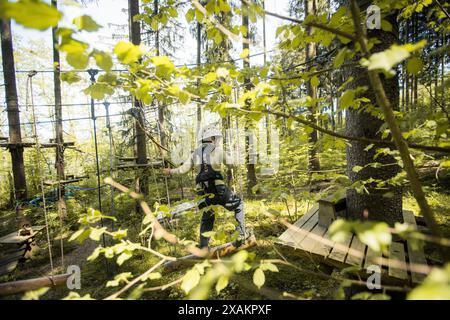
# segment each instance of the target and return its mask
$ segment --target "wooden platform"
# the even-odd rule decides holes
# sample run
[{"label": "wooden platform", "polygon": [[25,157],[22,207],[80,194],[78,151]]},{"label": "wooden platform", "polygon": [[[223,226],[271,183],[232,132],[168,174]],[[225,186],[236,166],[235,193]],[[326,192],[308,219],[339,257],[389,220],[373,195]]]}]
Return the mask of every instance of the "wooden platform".
[{"label": "wooden platform", "polygon": [[26,247],[24,244],[22,247],[18,248],[6,253],[0,257],[0,276],[11,272],[16,268],[20,260],[23,259],[26,252]]},{"label": "wooden platform", "polygon": [[0,238],[0,244],[22,244],[27,242],[36,236],[36,234],[43,230],[46,226],[33,226],[31,227],[32,231],[30,235],[23,236],[19,236],[17,232],[13,232]]},{"label": "wooden platform", "polygon": [[44,185],[48,186],[52,186],[63,185],[75,183],[82,181],[82,180],[86,178],[75,178],[71,179],[56,181],[44,181]]},{"label": "wooden platform", "polygon": [[[423,249],[423,244],[419,244],[419,248],[417,248],[408,241],[398,242],[393,242],[389,249],[389,255],[384,256],[381,252],[375,252],[369,248],[364,244],[353,234],[341,243],[336,243],[331,240],[329,232],[326,227],[323,227],[318,224],[318,214],[319,206],[316,205],[297,221],[294,226],[285,231],[279,238],[278,244],[292,248],[298,253],[307,256],[317,262],[340,268],[352,267],[353,266],[360,269],[359,274],[364,277],[370,275],[365,271],[369,265],[377,265],[381,267],[382,271],[382,280],[386,283],[401,283],[414,284],[422,282],[426,275],[427,263]],[[411,211],[403,210],[403,216],[405,222],[417,228],[416,219]]]},{"label": "wooden platform", "polygon": [[[0,147],[7,148],[12,148],[17,147],[28,148],[33,147],[37,144],[33,142],[28,142],[14,143],[7,142],[3,143],[0,143]],[[55,143],[41,143],[40,146],[42,148],[54,148],[59,146],[59,144]],[[74,146],[76,144],[73,142],[65,142],[62,144],[65,148],[66,147]]]}]

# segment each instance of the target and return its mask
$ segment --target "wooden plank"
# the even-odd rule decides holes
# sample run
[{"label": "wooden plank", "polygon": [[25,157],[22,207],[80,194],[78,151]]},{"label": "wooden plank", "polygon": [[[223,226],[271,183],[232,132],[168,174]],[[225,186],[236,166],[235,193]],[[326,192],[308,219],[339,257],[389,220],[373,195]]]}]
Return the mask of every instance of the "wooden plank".
[{"label": "wooden plank", "polygon": [[33,226],[31,227],[32,231],[30,235],[22,236],[18,236],[18,232],[13,232],[7,235],[0,238],[0,244],[20,244],[26,242],[32,238],[36,236],[36,234],[45,228],[45,226]]},{"label": "wooden plank", "polygon": [[314,236],[320,237],[324,237],[323,236],[327,230],[326,228],[321,226],[318,223],[311,231],[300,243],[298,247],[300,249],[305,251],[312,252],[312,250],[315,246],[317,242],[321,242]]},{"label": "wooden plank", "polygon": [[288,235],[290,236],[289,241],[293,246],[298,247],[305,237],[307,237],[310,231],[317,225],[318,221],[318,211],[316,210],[310,219],[302,226],[297,229],[292,228],[291,233]]},{"label": "wooden plank", "polygon": [[389,268],[388,273],[390,277],[396,278],[404,280],[407,280],[408,278],[407,270],[396,265],[393,263],[401,263],[406,265],[406,258],[405,254],[404,245],[401,243],[395,242],[391,242],[390,249],[388,265]]},{"label": "wooden plank", "polygon": [[[427,265],[427,263],[423,248],[423,242],[421,241],[415,240],[417,246],[419,247],[417,248],[413,246],[410,241],[407,241],[407,245],[408,253],[409,263],[413,264],[422,265]],[[403,210],[403,216],[404,222],[409,224],[413,226],[413,227],[417,229],[417,224],[413,212],[408,210]],[[427,275],[417,272],[410,267],[411,278],[413,283],[421,283]]]},{"label": "wooden plank", "polygon": [[333,247],[335,243],[335,242],[331,240],[330,233],[327,229],[327,231],[323,237],[323,239],[328,241],[323,242],[317,241],[315,245],[312,249],[311,252],[318,255],[322,256],[325,258],[328,256]]},{"label": "wooden plank", "polygon": [[63,185],[70,184],[82,181],[85,178],[76,178],[67,180],[53,181],[44,181],[44,185],[48,186]]},{"label": "wooden plank", "polygon": [[368,269],[367,268],[372,265],[376,265],[380,267],[381,269],[382,263],[382,253],[381,251],[377,252],[372,249],[369,247],[368,246],[367,251],[364,266],[364,268]]},{"label": "wooden plank", "polygon": [[9,273],[15,270],[18,264],[18,260],[14,261],[11,261],[10,263],[0,266],[0,275],[8,274]]},{"label": "wooden plank", "polygon": [[351,243],[352,237],[353,236],[347,236],[345,240],[341,243],[336,242],[328,258],[334,260],[341,262],[344,262],[349,247]]},{"label": "wooden plank", "polygon": [[[295,227],[301,228],[313,215],[318,209],[318,205],[315,205],[296,222],[294,224]],[[294,231],[294,228],[290,227],[292,228],[289,228],[284,232],[280,235],[279,240],[286,242],[290,242],[292,240],[291,235]]]},{"label": "wooden plank", "polygon": [[24,255],[26,250],[25,249],[21,249],[14,252],[4,255],[0,258],[0,266],[7,264],[13,261],[20,260]]},{"label": "wooden plank", "polygon": [[354,234],[351,244],[345,263],[350,265],[363,267],[362,266],[362,262],[363,263],[366,245],[360,241],[358,237]]}]

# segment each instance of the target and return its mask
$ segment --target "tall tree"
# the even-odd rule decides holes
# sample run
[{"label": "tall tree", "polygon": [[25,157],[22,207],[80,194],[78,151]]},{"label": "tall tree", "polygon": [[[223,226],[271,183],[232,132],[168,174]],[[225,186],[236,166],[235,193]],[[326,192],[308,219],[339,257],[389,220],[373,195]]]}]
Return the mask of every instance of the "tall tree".
[{"label": "tall tree", "polygon": [[[163,147],[167,147],[167,141],[165,121],[165,114],[166,108],[164,105],[157,102],[158,104],[158,120],[159,126],[160,140],[161,144]],[[159,25],[157,29],[155,32],[155,45],[156,55],[159,56],[160,54],[160,32]],[[158,16],[159,10],[159,0],[154,0],[154,14]]]},{"label": "tall tree", "polygon": [[[55,166],[57,174],[57,180],[60,181],[65,179],[64,161],[64,146],[62,116],[61,80],[60,65],[60,56],[59,51],[57,48],[58,41],[57,34],[57,26],[52,29],[53,58],[54,68],[54,92],[55,114],[55,142],[57,143],[56,152]],[[62,219],[67,217],[67,208],[64,196],[64,188],[60,183],[58,187],[59,198],[57,204],[59,213]],[[52,5],[57,9],[57,0],[52,0]]]},{"label": "tall tree", "polygon": [[10,20],[1,19],[0,22],[2,61],[5,86],[5,91],[7,107],[7,112],[9,128],[10,149],[12,164],[14,185],[16,201],[21,202],[27,199],[26,179],[24,161],[24,150],[22,145],[21,128],[17,92],[15,72],[14,53],[12,37],[11,24]]},{"label": "tall tree", "polygon": [[[247,133],[246,136],[246,148],[247,154],[246,158],[247,166],[247,195],[251,197],[253,194],[253,187],[257,186],[257,181],[255,164],[253,151],[253,147],[256,143],[253,138],[249,131],[250,127],[250,121],[247,121],[245,127]],[[243,2],[242,5],[242,26],[245,33],[243,37],[243,41],[242,46],[244,52],[248,52],[248,57],[243,59],[243,64],[244,72],[249,72],[250,66],[250,41],[249,43],[250,35],[250,30],[248,9],[248,5]],[[246,91],[252,90],[252,84],[249,77],[247,75],[244,79],[244,87]]]},{"label": "tall tree", "polygon": [[[350,218],[360,219],[365,218],[387,222],[391,224],[402,220],[402,191],[400,187],[389,184],[379,187],[377,182],[387,182],[399,173],[400,169],[394,157],[388,153],[381,153],[376,156],[378,148],[386,148],[380,145],[367,146],[367,144],[352,140],[347,148],[347,167],[348,175],[353,183],[358,181],[365,182],[369,179],[375,182],[365,183],[366,192],[362,191],[358,192],[354,189],[348,189],[347,194],[347,212]],[[370,113],[363,106],[357,110],[350,108],[346,110],[346,133],[351,136],[378,139],[382,139],[381,129],[384,121]],[[385,17],[393,26],[391,33],[380,29],[368,30],[368,37],[379,39],[372,49],[372,53],[383,51],[398,41],[398,25],[395,12]],[[351,86],[356,87],[365,87],[370,88],[362,95],[370,100],[371,104],[378,110],[375,93],[369,83],[367,69],[355,65],[349,72],[354,79]],[[398,76],[389,78],[381,77],[387,95],[394,108],[398,110],[399,100],[399,93]],[[368,5],[367,1],[359,1],[361,9],[365,10]],[[367,165],[374,162],[383,164],[375,168]],[[355,171],[355,167],[364,168]],[[357,62],[361,57],[355,57]]]},{"label": "tall tree", "polygon": [[[196,22],[196,38],[197,44],[196,61],[197,67],[199,70],[201,63],[201,57],[202,37],[202,26],[200,22]],[[202,108],[200,103],[198,103],[197,106],[197,132],[199,132],[201,128],[202,118]],[[199,87],[200,83],[200,79],[197,79],[197,87]]]},{"label": "tall tree", "polygon": [[[320,162],[317,153],[317,147],[318,135],[317,130],[313,129],[309,134],[308,161],[308,167],[309,171],[320,171]],[[306,88],[308,96],[310,96],[313,102],[309,108],[309,113],[308,117],[310,122],[317,122],[315,117],[316,109],[317,87],[313,85],[311,80],[306,83]],[[317,53],[317,44],[313,42],[307,42],[305,50],[305,61],[309,61],[311,59],[316,57]],[[309,15],[315,15],[317,10],[316,0],[304,0],[305,17]],[[312,35],[312,27],[307,25],[306,30],[308,35]]]},{"label": "tall tree", "polygon": [[[134,101],[135,113],[135,117],[136,153],[137,159],[136,163],[139,165],[143,165],[142,174],[137,177],[139,181],[138,188],[140,193],[148,196],[148,181],[147,168],[144,167],[147,163],[147,145],[145,129],[145,124],[144,113],[140,101],[136,100]],[[135,21],[134,17],[139,14],[139,0],[128,0],[129,20],[129,35],[131,42],[135,45],[141,45],[141,32],[140,21]]]}]

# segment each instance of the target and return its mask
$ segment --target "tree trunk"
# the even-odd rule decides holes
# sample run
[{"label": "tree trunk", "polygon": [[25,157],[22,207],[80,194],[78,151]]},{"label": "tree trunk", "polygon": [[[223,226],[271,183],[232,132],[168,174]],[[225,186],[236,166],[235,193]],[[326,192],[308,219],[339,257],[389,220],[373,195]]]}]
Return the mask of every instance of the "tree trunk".
[{"label": "tree trunk", "polygon": [[[402,220],[402,192],[400,187],[388,185],[381,189],[377,188],[376,183],[366,184],[368,193],[362,192],[358,193],[353,189],[347,190],[347,213],[349,218],[358,219],[367,218],[371,220],[385,221],[391,225]],[[352,141],[347,149],[347,172],[352,182],[363,181],[371,178],[386,181],[395,176],[400,170],[399,166],[395,164],[396,160],[391,155],[380,155],[375,159],[376,150],[383,147],[376,145],[366,151],[367,144],[359,142]],[[346,111],[346,131],[347,135],[377,139],[381,139],[380,127],[385,122],[361,110],[355,110],[349,107]],[[393,33],[380,30],[369,30],[369,38],[376,37],[380,43],[373,48],[372,52],[379,52],[388,48],[398,40],[398,25],[394,15],[387,18],[393,26]],[[356,87],[365,86],[369,88],[363,95],[369,99],[376,106],[375,94],[369,83],[367,69],[356,66],[351,69],[350,73],[355,79],[352,85]],[[398,90],[398,77],[387,79],[382,77],[385,90],[389,99],[397,110],[399,101]],[[384,165],[380,168],[365,167],[367,164],[377,162]],[[364,168],[357,173],[352,170],[356,165]],[[360,57],[355,57],[356,62]]]},{"label": "tree trunk", "polygon": [[[60,68],[60,55],[58,50],[56,47],[58,43],[57,33],[57,27],[52,28],[53,53],[54,71],[54,90],[55,112],[55,142],[57,143],[56,152],[55,166],[57,174],[57,180],[60,181],[65,179],[64,164],[63,130],[62,117],[62,104],[61,91]],[[57,204],[59,213],[61,218],[64,219],[67,217],[67,208],[64,196],[64,186],[58,183],[58,200]],[[57,9],[57,0],[52,0],[52,5]]]},{"label": "tree trunk", "polygon": [[21,128],[19,111],[17,93],[15,71],[11,25],[10,20],[0,20],[2,59],[3,70],[5,85],[5,91],[8,117],[9,133],[9,139],[11,144],[10,151],[12,162],[15,196],[16,201],[21,202],[27,199],[26,179],[24,161],[24,151],[23,146],[20,145],[22,141],[21,132]]},{"label": "tree trunk", "polygon": [[[250,120],[248,120],[245,125],[246,135],[246,149],[247,185],[247,196],[252,198],[253,194],[253,189],[256,185],[257,181],[255,165],[255,156],[253,153],[254,146],[256,142],[250,134]],[[247,31],[243,43],[243,51],[249,50],[249,35],[250,29],[249,27],[248,6],[243,3],[242,20],[242,25]],[[244,86],[247,91],[252,89],[252,85],[249,78],[244,78]],[[250,63],[249,56],[243,60],[243,64],[244,72],[250,68]]]},{"label": "tree trunk", "polygon": [[[196,25],[197,45],[197,56],[196,58],[197,68],[200,68],[201,60],[201,46],[202,42],[201,35],[201,25],[198,21]],[[202,108],[200,103],[198,103],[197,106],[197,134],[200,134],[202,119]],[[197,87],[201,86],[200,85],[200,79],[197,79]]]},{"label": "tree trunk", "polygon": [[[308,143],[309,141],[308,154],[308,169],[311,176],[311,171],[320,171],[320,162],[317,154],[317,150],[318,134],[317,130],[313,129],[309,134]],[[305,12],[305,17],[309,15],[316,15],[316,0],[304,0]],[[307,43],[305,53],[305,60],[308,61],[316,56],[317,50],[316,43]],[[311,81],[307,81],[306,86],[307,94],[315,101],[317,98],[317,87],[312,86]],[[316,104],[314,103],[307,109],[309,110],[308,117],[308,121],[316,123],[317,121],[314,114],[316,113]],[[312,27],[306,26],[306,31],[308,35],[312,35]]]},{"label": "tree trunk", "polygon": [[[140,101],[135,100],[134,104],[137,111],[138,110],[135,121],[136,139],[136,146],[137,164],[140,165],[147,164],[147,146],[145,128],[145,124],[144,113]],[[139,14],[139,0],[128,0],[129,12],[130,41],[135,45],[141,45],[141,33],[140,22],[133,21],[133,17]],[[147,168],[142,168],[142,175],[138,176],[137,178],[139,182],[137,186],[138,191],[144,195],[148,195],[148,179]]]},{"label": "tree trunk", "polygon": [[[161,145],[166,148],[167,146],[166,126],[165,123],[165,112],[166,108],[164,105],[160,105],[158,101],[158,118],[160,141]],[[159,28],[157,29],[155,33],[155,43],[156,55],[159,56],[160,54],[160,33]],[[154,13],[156,16],[159,12],[159,0],[154,0]],[[162,150],[161,152],[166,152]]]}]

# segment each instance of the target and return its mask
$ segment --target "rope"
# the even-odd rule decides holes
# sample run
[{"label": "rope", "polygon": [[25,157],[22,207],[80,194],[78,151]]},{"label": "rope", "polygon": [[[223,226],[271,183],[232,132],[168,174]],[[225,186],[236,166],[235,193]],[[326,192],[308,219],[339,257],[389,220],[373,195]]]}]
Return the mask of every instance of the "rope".
[{"label": "rope", "polygon": [[[49,252],[49,257],[51,270],[51,274],[54,275],[54,270],[52,252],[52,247],[50,237],[48,219],[45,196],[44,184],[42,176],[42,173],[40,161],[40,156],[41,152],[39,140],[37,134],[37,126],[34,121],[33,129],[33,133],[35,141],[36,149],[36,158],[38,174],[40,181],[40,186],[42,194],[45,223],[47,240]],[[32,83],[32,77],[37,74],[34,72],[30,72],[28,75],[26,90],[26,102],[28,106],[29,90],[31,94],[31,105],[33,120],[37,119],[36,118],[34,104],[33,90]]]}]

